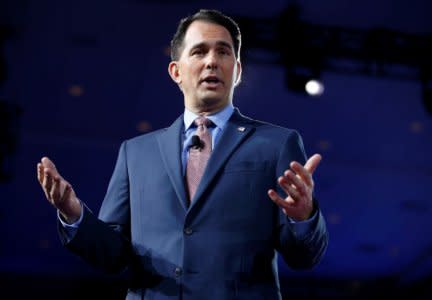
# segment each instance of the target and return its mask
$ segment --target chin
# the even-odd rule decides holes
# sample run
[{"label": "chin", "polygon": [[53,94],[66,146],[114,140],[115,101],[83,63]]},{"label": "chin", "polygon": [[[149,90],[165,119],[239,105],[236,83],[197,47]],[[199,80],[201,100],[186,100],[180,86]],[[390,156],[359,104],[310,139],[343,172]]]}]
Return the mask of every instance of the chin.
[{"label": "chin", "polygon": [[198,106],[199,107],[204,109],[208,109],[210,110],[219,108],[225,105],[226,105],[227,101],[222,96],[218,95],[214,95],[213,97],[209,95],[206,97],[201,98],[201,101],[199,101]]}]

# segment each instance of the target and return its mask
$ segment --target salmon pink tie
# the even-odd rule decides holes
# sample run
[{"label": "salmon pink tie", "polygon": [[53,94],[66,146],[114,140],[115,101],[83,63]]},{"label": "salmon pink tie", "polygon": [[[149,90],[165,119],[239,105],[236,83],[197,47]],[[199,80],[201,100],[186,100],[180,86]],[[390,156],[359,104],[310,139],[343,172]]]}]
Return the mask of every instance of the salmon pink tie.
[{"label": "salmon pink tie", "polygon": [[213,125],[212,121],[203,117],[198,117],[194,122],[197,127],[196,134],[199,138],[199,142],[197,146],[196,144],[189,148],[189,157],[187,162],[186,171],[186,180],[189,196],[190,201],[192,201],[196,191],[199,183],[203,175],[206,165],[211,153],[212,149],[212,139],[211,134],[208,128]]}]

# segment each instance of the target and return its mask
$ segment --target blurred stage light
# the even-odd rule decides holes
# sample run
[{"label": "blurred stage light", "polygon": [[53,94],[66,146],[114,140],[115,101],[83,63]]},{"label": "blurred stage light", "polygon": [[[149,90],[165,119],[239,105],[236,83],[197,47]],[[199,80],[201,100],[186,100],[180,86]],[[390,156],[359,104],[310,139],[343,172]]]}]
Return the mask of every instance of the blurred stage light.
[{"label": "blurred stage light", "polygon": [[312,96],[319,96],[323,94],[324,90],[324,86],[322,82],[318,80],[314,79],[312,79],[307,82],[305,86],[305,89],[308,94]]},{"label": "blurred stage light", "polygon": [[70,86],[69,85],[68,92],[69,94],[74,97],[79,97],[83,95],[84,93],[84,88],[80,85],[74,84]]},{"label": "blurred stage light", "polygon": [[320,80],[320,71],[315,68],[314,70],[309,68],[301,67],[294,67],[296,68],[286,69],[286,85],[289,90],[297,93],[317,97],[322,95],[324,91],[324,86],[322,80]]},{"label": "blurred stage light", "polygon": [[139,122],[138,123],[136,127],[138,131],[142,133],[149,132],[152,128],[151,123],[145,120],[143,120]]}]

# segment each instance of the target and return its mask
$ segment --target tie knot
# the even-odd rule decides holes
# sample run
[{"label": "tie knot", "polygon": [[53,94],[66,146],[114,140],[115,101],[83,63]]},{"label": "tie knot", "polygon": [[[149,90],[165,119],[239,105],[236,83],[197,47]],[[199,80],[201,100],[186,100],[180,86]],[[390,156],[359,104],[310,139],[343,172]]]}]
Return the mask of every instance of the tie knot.
[{"label": "tie knot", "polygon": [[195,119],[194,122],[197,127],[204,125],[206,127],[210,127],[214,124],[213,123],[211,120],[204,117],[199,117]]}]

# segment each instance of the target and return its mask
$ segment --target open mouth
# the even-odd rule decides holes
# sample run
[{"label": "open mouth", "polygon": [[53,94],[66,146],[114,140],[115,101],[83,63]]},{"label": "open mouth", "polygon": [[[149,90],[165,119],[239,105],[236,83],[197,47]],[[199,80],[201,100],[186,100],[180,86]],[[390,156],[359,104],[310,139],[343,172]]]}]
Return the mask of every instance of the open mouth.
[{"label": "open mouth", "polygon": [[217,87],[223,83],[218,77],[214,76],[208,76],[206,77],[199,82],[204,85],[211,88],[212,87]]}]

